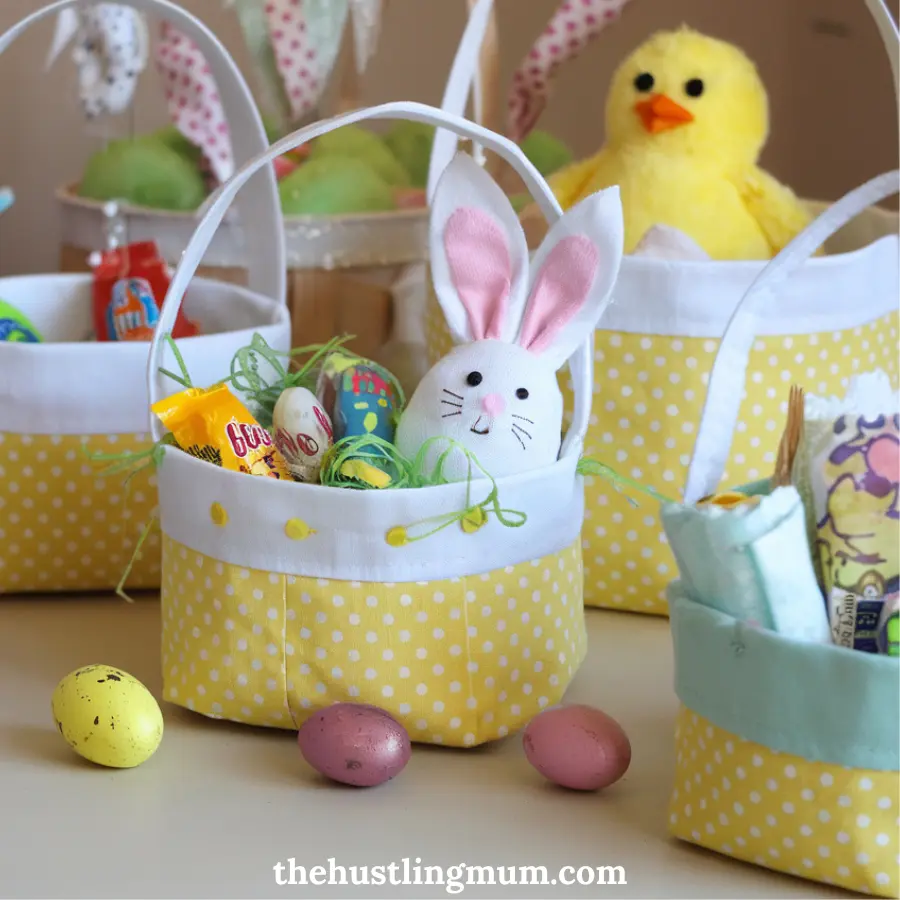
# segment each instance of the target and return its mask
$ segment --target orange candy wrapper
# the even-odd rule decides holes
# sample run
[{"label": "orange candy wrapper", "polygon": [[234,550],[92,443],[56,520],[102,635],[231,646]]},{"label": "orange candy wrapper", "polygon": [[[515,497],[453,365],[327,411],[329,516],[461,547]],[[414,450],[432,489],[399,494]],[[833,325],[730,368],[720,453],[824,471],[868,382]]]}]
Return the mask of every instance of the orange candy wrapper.
[{"label": "orange candy wrapper", "polygon": [[229,470],[286,480],[293,480],[284,458],[276,448],[268,431],[262,427],[234,394],[223,383],[208,389],[189,389],[159,401],[151,409],[172,434],[180,448],[191,455]]}]

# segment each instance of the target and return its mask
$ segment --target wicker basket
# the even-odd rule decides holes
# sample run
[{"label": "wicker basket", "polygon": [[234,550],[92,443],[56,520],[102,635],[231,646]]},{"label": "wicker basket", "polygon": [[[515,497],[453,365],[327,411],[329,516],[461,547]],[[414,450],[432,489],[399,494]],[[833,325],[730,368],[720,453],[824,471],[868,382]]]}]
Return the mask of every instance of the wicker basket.
[{"label": "wicker basket", "polygon": [[[427,208],[353,214],[329,217],[285,216],[288,307],[292,314],[294,346],[322,342],[344,332],[356,336],[347,345],[350,350],[388,365],[393,361],[381,358],[381,350],[391,337],[394,323],[393,284],[408,265],[428,261]],[[89,272],[88,254],[103,246],[104,203],[80,198],[75,183],[57,190],[61,227],[60,272]],[[130,240],[156,240],[165,259],[174,267],[199,220],[199,213],[166,211],[120,204]],[[237,216],[229,213],[213,240],[198,275],[235,284],[246,284],[247,253]],[[473,119],[490,127],[498,112],[490,102],[497,78],[498,54],[496,22],[492,11],[478,65],[478,89]],[[359,87],[354,64],[345,52],[335,99],[336,112],[346,112],[359,107]],[[467,8],[472,9],[475,0],[467,0]]]}]

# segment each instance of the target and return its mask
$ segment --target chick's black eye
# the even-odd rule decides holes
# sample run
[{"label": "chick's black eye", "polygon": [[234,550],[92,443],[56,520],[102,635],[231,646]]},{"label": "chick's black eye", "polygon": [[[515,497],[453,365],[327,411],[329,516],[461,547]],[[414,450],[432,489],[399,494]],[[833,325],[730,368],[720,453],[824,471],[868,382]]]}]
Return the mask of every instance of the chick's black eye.
[{"label": "chick's black eye", "polygon": [[516,398],[523,400],[528,398],[529,394],[528,390],[524,388],[520,388],[516,390]]},{"label": "chick's black eye", "polygon": [[637,90],[641,92],[647,92],[651,90],[655,84],[655,80],[652,74],[644,72],[638,75],[634,81],[634,85]]},{"label": "chick's black eye", "polygon": [[483,378],[482,374],[477,371],[473,371],[468,374],[466,378],[466,383],[471,386],[478,386],[482,382]]},{"label": "chick's black eye", "polygon": [[704,83],[701,79],[695,78],[687,81],[684,88],[687,95],[693,97],[698,97],[702,95],[704,91]]}]

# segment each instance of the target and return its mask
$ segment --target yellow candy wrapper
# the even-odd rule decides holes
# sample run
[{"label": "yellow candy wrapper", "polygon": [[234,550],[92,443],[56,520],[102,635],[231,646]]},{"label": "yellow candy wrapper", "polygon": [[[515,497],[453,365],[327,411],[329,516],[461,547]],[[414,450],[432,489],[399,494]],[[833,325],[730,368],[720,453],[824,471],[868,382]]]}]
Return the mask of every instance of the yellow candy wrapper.
[{"label": "yellow candy wrapper", "polygon": [[233,471],[288,480],[293,480],[284,458],[275,447],[272,437],[258,422],[226,385],[220,384],[208,389],[191,388],[153,404],[152,410],[172,434],[181,449],[195,457]]}]

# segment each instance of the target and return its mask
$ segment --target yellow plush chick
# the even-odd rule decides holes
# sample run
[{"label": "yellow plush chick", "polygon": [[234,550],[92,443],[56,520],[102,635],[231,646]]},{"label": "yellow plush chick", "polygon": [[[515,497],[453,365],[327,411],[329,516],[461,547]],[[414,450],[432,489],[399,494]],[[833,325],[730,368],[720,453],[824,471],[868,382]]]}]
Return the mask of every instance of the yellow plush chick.
[{"label": "yellow plush chick", "polygon": [[620,186],[625,225],[625,252],[630,254],[648,229],[657,224],[679,229],[699,244],[714,259],[770,259],[810,222],[810,217],[793,193],[756,165],[768,134],[768,99],[754,64],[735,46],[685,28],[654,35],[627,58],[614,74],[606,105],[606,144],[597,155],[559,171],[549,182],[564,210],[592,193],[615,184]]}]

